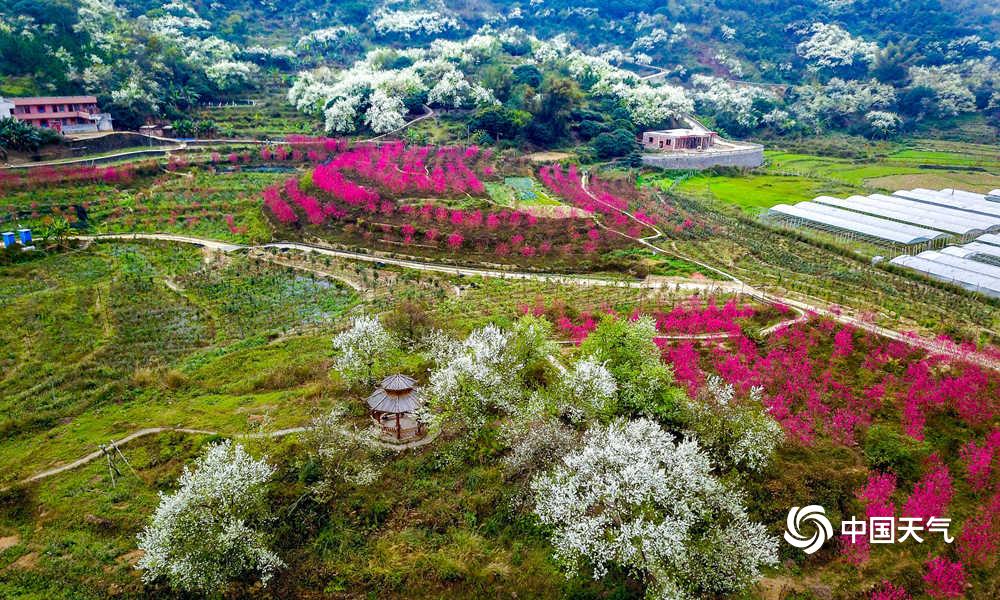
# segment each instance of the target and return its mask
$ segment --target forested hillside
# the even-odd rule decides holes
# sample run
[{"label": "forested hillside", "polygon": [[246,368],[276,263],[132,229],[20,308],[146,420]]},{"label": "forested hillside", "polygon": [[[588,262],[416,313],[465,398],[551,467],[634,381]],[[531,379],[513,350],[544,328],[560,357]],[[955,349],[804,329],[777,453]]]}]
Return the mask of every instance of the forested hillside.
[{"label": "forested hillside", "polygon": [[[115,116],[120,127],[133,128],[149,117],[179,119],[196,103],[243,96],[266,89],[273,94],[289,87],[292,74],[322,67],[327,84],[345,79],[342,69],[368,54],[363,69],[405,71],[417,51],[421,58],[458,64],[465,77],[501,100],[518,81],[506,72],[524,64],[544,66],[539,47],[554,47],[564,54],[572,48],[616,68],[634,69],[637,76],[618,75],[615,79],[633,87],[645,64],[662,70],[669,84],[684,87],[698,114],[725,133],[735,136],[807,134],[831,129],[884,138],[930,123],[974,115],[995,127],[999,108],[996,8],[981,2],[823,0],[805,3],[716,1],[542,2],[393,2],[389,3],[228,0],[222,2],[135,0],[8,0],[0,5],[0,95],[94,93]],[[490,73],[462,68],[463,56],[434,52],[434,41],[466,40],[467,47],[480,37],[500,34],[502,47],[476,59],[500,65]],[[586,95],[593,93],[594,76],[557,65],[557,75],[569,75]],[[388,94],[404,103],[407,113],[427,100],[410,88],[405,94]],[[325,111],[345,94],[330,93],[316,96],[314,113]],[[559,131],[543,135],[527,130],[525,137],[544,144],[559,142]],[[325,118],[327,131],[351,132],[366,125],[336,127],[337,119]],[[403,61],[384,57],[388,48],[406,51]],[[620,130],[622,124],[608,123],[593,134]],[[484,107],[488,102],[469,102],[464,107]],[[589,119],[576,115],[574,127]],[[539,81],[532,90],[555,82]],[[513,108],[530,110],[523,101]]]}]

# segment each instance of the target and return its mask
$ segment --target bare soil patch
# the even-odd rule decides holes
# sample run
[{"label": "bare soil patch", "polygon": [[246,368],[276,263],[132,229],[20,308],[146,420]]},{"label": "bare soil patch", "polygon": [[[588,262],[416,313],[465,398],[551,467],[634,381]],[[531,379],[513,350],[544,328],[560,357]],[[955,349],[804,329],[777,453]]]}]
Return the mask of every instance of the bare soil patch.
[{"label": "bare soil patch", "polygon": [[17,535],[11,535],[13,536],[0,537],[0,553],[19,544],[20,542],[20,537]]},{"label": "bare soil patch", "polygon": [[526,155],[532,162],[553,162],[570,159],[574,156],[574,154],[563,152],[556,152],[549,151],[545,152],[537,152]]},{"label": "bare soil patch", "polygon": [[13,569],[32,570],[38,565],[39,554],[36,552],[30,552],[24,555],[19,558],[8,567],[8,569],[15,568]]}]

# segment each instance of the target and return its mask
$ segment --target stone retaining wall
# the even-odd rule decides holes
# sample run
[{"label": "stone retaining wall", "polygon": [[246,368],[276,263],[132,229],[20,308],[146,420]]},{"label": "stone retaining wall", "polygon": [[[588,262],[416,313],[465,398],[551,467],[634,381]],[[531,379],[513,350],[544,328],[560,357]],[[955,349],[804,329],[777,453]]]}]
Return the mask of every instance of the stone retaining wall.
[{"label": "stone retaining wall", "polygon": [[672,170],[683,170],[692,169],[701,170],[719,166],[726,166],[752,168],[761,166],[764,161],[763,146],[752,146],[744,149],[730,150],[719,152],[681,153],[665,153],[646,154],[642,155],[642,163],[648,166]]}]

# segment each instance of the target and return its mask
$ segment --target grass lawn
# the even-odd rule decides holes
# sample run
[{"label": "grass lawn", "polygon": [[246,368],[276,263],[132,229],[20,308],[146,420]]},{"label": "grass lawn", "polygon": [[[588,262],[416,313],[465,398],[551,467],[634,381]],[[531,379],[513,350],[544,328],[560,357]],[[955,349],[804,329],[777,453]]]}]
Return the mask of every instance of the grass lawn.
[{"label": "grass lawn", "polygon": [[502,184],[494,182],[486,182],[485,186],[490,197],[495,203],[508,208],[526,208],[542,206],[564,206],[559,200],[553,197],[534,179],[527,177],[507,177]]},{"label": "grass lawn", "polygon": [[[820,195],[845,196],[858,193],[891,192],[900,189],[918,187],[939,188],[952,187],[979,192],[985,192],[1000,186],[1000,162],[995,149],[985,145],[917,140],[886,154],[874,154],[868,159],[850,159],[770,150],[765,153],[767,161],[764,167],[739,175],[696,174],[679,180],[672,188],[674,192],[738,207],[748,213],[755,214],[777,204],[810,200]],[[667,190],[675,180],[653,175],[641,179]]]},{"label": "grass lawn", "polygon": [[749,213],[757,213],[778,204],[784,203],[788,204],[811,199],[819,195],[827,194],[832,195],[850,193],[850,188],[843,184],[830,183],[806,177],[763,174],[738,177],[718,176],[697,176],[686,179],[674,187],[674,191],[737,206]]}]

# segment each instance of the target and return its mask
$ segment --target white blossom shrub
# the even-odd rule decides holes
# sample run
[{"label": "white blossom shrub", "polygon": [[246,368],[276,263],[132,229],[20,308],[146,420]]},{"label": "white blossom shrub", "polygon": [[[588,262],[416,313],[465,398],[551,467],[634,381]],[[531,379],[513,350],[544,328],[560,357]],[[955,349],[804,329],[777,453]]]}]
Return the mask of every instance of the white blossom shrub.
[{"label": "white blossom shrub", "polygon": [[815,22],[809,27],[797,32],[801,35],[808,36],[805,40],[798,44],[796,48],[798,55],[811,62],[818,68],[831,68],[854,65],[859,62],[870,63],[874,61],[878,48],[877,43],[864,41],[861,37],[855,37],[838,25]]},{"label": "white blossom shrub", "polygon": [[794,87],[798,98],[792,106],[792,111],[801,122],[809,125],[816,129],[823,129],[838,120],[846,117],[863,115],[872,110],[885,109],[896,102],[896,93],[891,86],[876,81],[846,80],[833,77],[824,86],[818,83]]},{"label": "white blossom shrub", "polygon": [[361,486],[371,485],[381,477],[382,470],[381,461],[386,451],[379,442],[379,435],[373,426],[362,429],[349,425],[345,416],[347,411],[342,407],[336,407],[329,412],[313,419],[303,437],[310,459],[316,462],[320,471],[320,477],[309,488],[319,501],[328,501],[333,495],[335,486],[340,482]]},{"label": "white blossom shrub", "polygon": [[733,84],[721,78],[699,74],[692,77],[691,81],[694,91],[692,95],[699,106],[710,110],[716,114],[726,115],[730,119],[745,128],[752,129],[761,124],[764,115],[754,108],[755,100],[765,100],[772,101],[776,100],[774,93],[761,87]]},{"label": "white blossom shrub", "polygon": [[498,411],[510,411],[514,406],[521,392],[517,384],[517,375],[524,365],[516,363],[512,353],[508,349],[512,334],[493,325],[489,325],[471,332],[464,341],[438,345],[432,358],[436,366],[430,374],[427,390],[434,406],[440,411],[460,419],[473,428],[479,428],[485,423],[489,415]]},{"label": "white blossom shrub", "polygon": [[434,10],[402,10],[396,11],[382,8],[372,13],[372,21],[376,32],[382,35],[393,34],[399,34],[408,39],[414,35],[432,35],[459,28],[459,22],[453,17],[444,15]]},{"label": "white blossom shrub", "polygon": [[242,61],[220,61],[212,64],[206,67],[205,72],[206,76],[222,90],[229,90],[238,88],[246,84],[251,81],[253,77],[259,73],[259,68],[253,63]]},{"label": "white blossom shrub", "polygon": [[763,389],[758,387],[753,388],[746,402],[737,402],[735,388],[714,373],[708,377],[703,391],[698,398],[689,401],[690,422],[689,427],[710,453],[717,463],[725,467],[742,471],[758,472],[767,467],[776,449],[784,439],[784,433],[780,425],[763,407]]},{"label": "white blossom shrub", "polygon": [[389,95],[384,89],[375,89],[369,98],[370,104],[369,108],[365,114],[364,121],[375,133],[387,133],[398,129],[404,125],[406,109],[401,98]]},{"label": "white blossom shrub", "polygon": [[349,384],[354,384],[372,381],[377,371],[396,349],[395,339],[383,326],[378,317],[365,315],[354,318],[350,328],[334,336],[332,343],[335,354],[333,367]]},{"label": "white blossom shrub", "polygon": [[965,83],[959,70],[952,66],[915,66],[910,68],[909,73],[912,87],[926,87],[932,89],[935,94],[935,107],[937,112],[942,115],[949,116],[976,110],[975,97],[970,89]]},{"label": "white blossom shrub", "polygon": [[480,104],[491,104],[495,101],[492,97],[492,93],[479,86],[473,87],[461,72],[456,70],[449,70],[444,73],[434,86],[430,90],[427,97],[428,104],[447,107],[460,108],[471,103]]},{"label": "white blossom shrub", "polygon": [[551,472],[535,477],[530,485],[535,495],[534,512],[542,523],[551,528],[551,539],[556,559],[570,576],[589,564],[595,579],[602,578],[613,564],[647,580],[649,596],[660,598],[699,598],[738,591],[760,579],[761,569],[777,563],[777,543],[761,524],[749,521],[739,493],[726,486],[712,474],[712,462],[693,439],[677,441],[651,420],[641,419],[591,429],[582,448],[569,452]]},{"label": "white blossom shrub", "polygon": [[652,86],[647,84],[630,85],[623,82],[612,85],[612,90],[629,112],[630,116],[635,124],[640,127],[654,126],[669,119],[675,119],[694,111],[693,102],[687,95],[683,89],[677,86],[667,85]]},{"label": "white blossom shrub", "polygon": [[901,117],[897,113],[886,111],[870,111],[864,117],[874,131],[881,136],[886,137],[896,133],[899,129],[902,123]]},{"label": "white blossom shrub", "polygon": [[181,590],[211,594],[219,593],[231,580],[251,574],[259,578],[265,586],[284,562],[268,548],[263,527],[268,517],[264,485],[275,471],[265,460],[255,460],[240,446],[227,441],[210,447],[195,463],[193,468],[185,467],[179,481],[179,489],[171,494],[160,493],[160,503],[150,522],[138,536],[138,546],[144,553],[137,565],[147,583],[163,578],[173,587]]},{"label": "white blossom shrub", "polygon": [[561,403],[565,403],[574,415],[578,413],[578,417],[571,419],[576,421],[608,413],[613,409],[618,387],[614,376],[605,364],[592,357],[585,357],[575,362],[561,374],[556,391]]},{"label": "white blossom shrub", "polygon": [[518,320],[509,331],[491,324],[475,330],[463,341],[450,340],[439,334],[432,336],[428,353],[435,366],[431,371],[427,388],[432,406],[440,414],[460,428],[464,426],[471,430],[481,428],[492,415],[511,414],[528,398],[525,376],[548,360],[554,346],[550,338],[552,326],[545,321],[528,315]]}]

